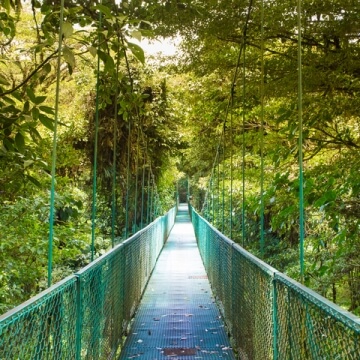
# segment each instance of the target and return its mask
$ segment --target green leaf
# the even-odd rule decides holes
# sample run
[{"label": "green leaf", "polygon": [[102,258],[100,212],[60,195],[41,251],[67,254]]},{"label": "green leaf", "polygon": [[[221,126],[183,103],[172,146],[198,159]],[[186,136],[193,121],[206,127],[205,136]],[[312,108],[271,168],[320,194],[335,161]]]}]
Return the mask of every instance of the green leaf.
[{"label": "green leaf", "polygon": [[47,73],[50,73],[51,71],[51,64],[49,63],[45,64],[43,67],[43,71]]},{"label": "green leaf", "polygon": [[72,33],[73,35],[74,30],[72,24],[67,22],[64,22],[63,25],[63,29],[62,27],[64,37],[67,38],[71,37]]},{"label": "green leaf", "polygon": [[136,39],[140,42],[141,42],[142,36],[142,35],[141,31],[137,30],[135,30],[131,32],[131,36]]},{"label": "green leaf", "polygon": [[24,152],[25,148],[25,140],[23,135],[19,132],[18,132],[15,137],[15,143],[17,148],[20,152]]},{"label": "green leaf", "polygon": [[10,84],[4,76],[0,74],[0,84],[8,86],[9,84],[10,86]]},{"label": "green leaf", "polygon": [[17,104],[16,103],[14,100],[7,96],[3,96],[2,99],[7,102],[13,105]]},{"label": "green leaf", "polygon": [[25,160],[24,163],[24,168],[26,168],[32,165],[34,162],[33,160]]},{"label": "green leaf", "polygon": [[23,112],[26,113],[28,113],[30,109],[30,105],[29,101],[26,101],[24,104],[23,108]]},{"label": "green leaf", "polygon": [[38,105],[45,101],[47,97],[48,96],[39,96],[37,97],[36,97],[34,102],[37,106]]},{"label": "green leaf", "polygon": [[33,177],[29,175],[27,175],[27,179],[30,181],[36,186],[40,188],[41,188],[41,184],[38,180]]},{"label": "green leaf", "polygon": [[65,60],[72,68],[75,67],[75,56],[73,52],[69,47],[65,46],[63,49],[63,55]]},{"label": "green leaf", "polygon": [[12,93],[12,96],[21,102],[24,100],[23,97],[23,95],[18,91],[16,91]]},{"label": "green leaf", "polygon": [[105,65],[105,69],[104,67],[105,72],[113,73],[111,72],[113,72],[115,68],[115,64],[113,58],[111,56],[107,56],[107,59]]},{"label": "green leaf", "polygon": [[38,142],[42,139],[40,134],[37,130],[36,128],[32,127],[29,129],[30,135],[32,139],[35,143],[40,143]]},{"label": "green leaf", "polygon": [[101,4],[97,4],[96,7],[96,8],[109,18],[111,18],[112,17],[111,10],[107,7]]},{"label": "green leaf", "polygon": [[144,52],[142,48],[136,44],[128,42],[128,47],[136,58],[143,64],[145,63],[145,56]]},{"label": "green leaf", "polygon": [[38,120],[40,111],[39,110],[38,108],[34,107],[32,110],[32,116],[34,120]]},{"label": "green leaf", "polygon": [[39,119],[42,124],[49,129],[53,131],[55,130],[54,125],[54,120],[42,114],[39,114]]},{"label": "green leaf", "polygon": [[96,57],[97,53],[97,49],[95,47],[91,46],[89,47],[88,48],[88,49],[90,53],[93,57]]},{"label": "green leaf", "polygon": [[39,109],[44,112],[51,115],[54,115],[55,113],[54,109],[50,107],[46,106],[39,106]]},{"label": "green leaf", "polygon": [[33,91],[29,86],[27,89],[26,87],[26,92],[30,100],[34,103],[36,102],[36,97]]},{"label": "green leaf", "polygon": [[5,8],[7,13],[9,14],[10,12],[10,0],[3,0],[2,2],[2,6]]},{"label": "green leaf", "polygon": [[5,146],[6,150],[13,151],[14,151],[13,140],[11,138],[7,137],[6,136],[3,140],[3,145]]},{"label": "green leaf", "polygon": [[69,74],[72,75],[73,71],[73,67],[68,63],[67,63]]}]

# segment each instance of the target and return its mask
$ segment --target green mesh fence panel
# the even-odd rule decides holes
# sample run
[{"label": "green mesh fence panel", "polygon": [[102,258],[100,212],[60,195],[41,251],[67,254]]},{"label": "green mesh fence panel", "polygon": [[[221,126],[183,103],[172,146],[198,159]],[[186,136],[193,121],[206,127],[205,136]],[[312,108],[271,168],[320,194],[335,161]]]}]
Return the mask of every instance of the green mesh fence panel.
[{"label": "green mesh fence panel", "polygon": [[343,310],[331,302],[293,280],[278,272],[275,277],[276,304],[277,310],[276,314],[277,330],[277,347],[278,359],[326,359],[330,360],[345,359],[360,359],[360,319],[349,313]]},{"label": "green mesh fence panel", "polygon": [[142,295],[165,241],[174,221],[176,214],[174,208],[166,216],[158,218],[151,224],[131,237],[102,257],[98,259],[76,274],[79,279],[79,289],[81,309],[80,321],[81,343],[78,349],[80,359],[112,359],[118,354],[123,337],[139,303]]},{"label": "green mesh fence panel", "polygon": [[139,303],[140,299],[166,239],[175,221],[176,209],[174,208],[164,216],[159,218],[142,230],[87,266],[76,274],[62,281],[25,303],[0,317],[0,360],[85,359],[114,359],[119,353],[123,338],[126,333],[130,321]]},{"label": "green mesh fence panel", "polygon": [[272,288],[273,274],[275,270],[250,254],[211,226],[208,222],[193,211],[192,218],[200,250],[209,279],[217,299],[224,313],[227,325],[235,343],[241,359],[260,359],[264,360],[273,358],[272,294]]},{"label": "green mesh fence panel", "polygon": [[249,253],[219,232],[191,208],[191,215],[201,255],[214,292],[222,310],[237,351],[241,360],[294,359],[304,360],[309,359],[333,360],[338,359],[360,359],[360,319],[340,308],[314,292],[282,274]]},{"label": "green mesh fence panel", "polygon": [[71,276],[46,290],[35,297],[1,316],[0,319],[0,359],[5,360],[15,360],[65,359],[75,359],[76,347],[77,293],[76,280],[76,276]]}]

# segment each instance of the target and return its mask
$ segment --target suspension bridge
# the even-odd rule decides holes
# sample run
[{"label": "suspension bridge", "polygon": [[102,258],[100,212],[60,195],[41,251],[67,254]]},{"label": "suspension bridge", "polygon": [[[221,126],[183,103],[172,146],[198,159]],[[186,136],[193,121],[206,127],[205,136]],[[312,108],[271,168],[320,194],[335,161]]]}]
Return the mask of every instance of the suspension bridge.
[{"label": "suspension bridge", "polygon": [[[242,34],[242,39],[226,112],[203,207],[202,216],[190,205],[181,203],[162,216],[157,209],[158,196],[153,172],[144,153],[141,166],[139,152],[136,157],[135,205],[141,197],[140,230],[129,237],[129,199],[132,134],[137,144],[147,150],[138,109],[136,109],[137,127],[129,119],[126,158],[125,231],[125,241],[115,244],[117,170],[118,82],[114,94],[114,112],[112,178],[112,250],[94,260],[99,116],[99,91],[100,57],[98,55],[94,152],[91,263],[79,271],[57,283],[52,285],[52,249],[55,203],[56,148],[62,47],[64,2],[62,1],[59,23],[59,37],[58,58],[51,175],[50,219],[48,269],[48,289],[8,312],[0,316],[0,360],[64,360],[141,359],[148,360],[177,359],[304,360],[360,360],[360,319],[260,260],[218,230],[208,220],[220,219],[220,200],[222,196],[222,229],[224,229],[224,184],[221,192],[219,170],[221,154],[225,160],[225,129],[228,129],[230,146],[226,149],[230,163],[230,238],[233,224],[232,184],[233,180],[233,156],[232,109],[238,77],[242,67],[242,108],[246,109],[246,56],[247,30],[253,5],[250,1]],[[297,105],[298,125],[300,275],[304,277],[304,205],[302,99],[302,45],[301,0],[297,0],[297,51],[298,101]],[[260,249],[264,252],[264,195],[265,71],[264,0],[261,4],[260,51],[260,149]],[[245,110],[242,110],[242,194],[241,219],[242,240],[246,239],[245,212],[245,157],[246,153],[245,130]],[[119,66],[120,52],[124,55],[131,90],[133,94],[133,81],[123,39],[119,37],[116,44],[117,56],[115,76],[119,79]],[[148,188],[148,207],[155,210],[144,215],[144,187]],[[99,6],[99,28],[102,28],[104,6]],[[216,181],[218,204],[214,203],[216,188]],[[149,166],[147,187],[145,172]],[[136,204],[134,218],[138,218]]]},{"label": "suspension bridge", "polygon": [[360,319],[269,266],[220,233],[187,204],[181,204],[174,208],[81,270],[0,317],[0,359],[121,359],[236,359],[360,359]]}]

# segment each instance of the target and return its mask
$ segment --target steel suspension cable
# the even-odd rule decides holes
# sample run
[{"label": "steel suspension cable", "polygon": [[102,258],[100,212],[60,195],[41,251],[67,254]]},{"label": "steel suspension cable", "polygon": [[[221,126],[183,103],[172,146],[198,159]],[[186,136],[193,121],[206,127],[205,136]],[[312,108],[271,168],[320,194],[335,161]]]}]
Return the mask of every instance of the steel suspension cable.
[{"label": "steel suspension cable", "polygon": [[147,209],[146,220],[148,225],[150,222],[150,211],[151,213],[150,206],[151,198],[150,181],[151,183],[150,174],[150,169],[148,170],[147,191]]},{"label": "steel suspension cable", "polygon": [[245,242],[245,234],[246,236],[245,227],[245,211],[246,207],[245,196],[245,106],[246,100],[245,102],[246,92],[246,42],[248,25],[252,8],[253,2],[254,1],[250,0],[250,2],[247,17],[243,35],[243,80],[242,105],[243,109],[242,124],[243,131],[242,140],[242,245],[244,248]]},{"label": "steel suspension cable", "polygon": [[[127,165],[126,176],[127,180],[126,183],[125,216],[125,240],[128,236],[129,218],[129,197],[130,191],[129,193],[130,183],[130,164],[131,142],[131,122],[132,118],[129,114],[128,121],[128,133],[127,156]],[[133,80],[131,74],[130,67],[127,55],[126,50],[125,44],[123,36],[121,36],[121,42],[123,46],[124,55],[128,74],[130,83],[130,88],[132,93],[133,91]]]},{"label": "steel suspension cable", "polygon": [[261,106],[261,114],[260,147],[260,159],[261,163],[260,168],[261,168],[260,183],[260,251],[261,257],[264,257],[265,246],[264,233],[264,98],[265,92],[264,85],[265,87],[264,80],[264,20],[264,0],[262,0],[261,3],[261,84],[260,88]]},{"label": "steel suspension cable", "polygon": [[[131,84],[131,89],[133,92],[133,81],[130,69],[130,66],[129,61],[127,56],[123,37],[121,37],[122,43],[124,47],[124,52],[125,56],[126,66],[128,74]],[[154,176],[152,171],[151,164],[149,164],[150,173],[153,178],[153,185],[155,189],[155,191],[153,190],[152,193],[155,192],[155,197],[156,196],[159,197],[157,192],[156,183],[154,179]],[[140,133],[141,131],[143,141],[145,145],[146,153],[148,156],[148,150],[143,131],[141,125],[140,127]],[[136,105],[135,109],[139,124],[141,124],[141,120],[138,108]],[[154,200],[152,203],[154,203],[154,210],[156,204],[158,207],[162,207],[160,200],[158,198],[157,205]],[[136,193],[135,197],[135,201],[136,201],[137,195]],[[137,181],[136,180],[136,184],[138,180],[138,177],[136,177]],[[130,152],[128,150],[128,156]],[[128,165],[129,163],[129,158],[128,160]],[[149,155],[148,158],[150,158]]]},{"label": "steel suspension cable", "polygon": [[[98,143],[99,121],[99,93],[100,71],[100,57],[98,54],[97,61],[97,66],[96,89],[96,94],[95,117],[95,126],[94,149],[94,155],[93,176],[93,180],[92,203],[92,213],[91,222],[92,226],[91,237],[91,261],[94,261],[95,243],[96,219],[97,206],[96,202],[97,188],[97,167]],[[102,13],[103,12],[99,11],[99,23],[98,34],[99,48],[100,46],[100,30],[102,23]]]},{"label": "steel suspension cable", "polygon": [[[217,208],[216,212],[217,222],[219,223],[220,214],[219,210],[220,202],[220,155],[219,158],[217,165]],[[218,227],[218,226],[219,225],[215,226]]]},{"label": "steel suspension cable", "polygon": [[128,125],[128,133],[127,154],[127,168],[126,172],[127,176],[126,187],[126,194],[125,213],[125,240],[128,236],[129,218],[129,198],[130,178],[130,163],[131,143],[131,119],[129,116]]},{"label": "steel suspension cable", "polygon": [[144,221],[143,223],[144,217],[144,205],[145,187],[145,176],[146,160],[145,156],[143,156],[143,160],[142,177],[142,186],[141,203],[141,213],[140,224],[141,230],[144,226]]},{"label": "steel suspension cable", "polygon": [[223,164],[222,169],[222,223],[221,230],[222,228],[222,233],[224,233],[225,219],[225,158],[226,144],[226,140],[225,136],[226,126],[224,122],[223,131],[223,155],[222,160]]},{"label": "steel suspension cable", "polygon": [[53,136],[52,153],[51,178],[50,203],[49,226],[48,258],[48,287],[50,287],[52,283],[52,273],[53,251],[54,224],[55,210],[55,184],[56,170],[57,148],[57,131],[59,112],[60,74],[63,31],[64,4],[64,0],[61,0],[60,9],[59,34],[59,38],[57,63],[56,86],[55,105],[54,128]]},{"label": "steel suspension cable", "polygon": [[302,35],[301,4],[302,6],[301,0],[297,0],[297,14],[298,48],[298,112],[299,134],[299,145],[298,143],[299,151],[299,237],[300,243],[299,245],[300,249],[299,253],[300,259],[300,276],[301,282],[304,282],[304,240],[305,236],[304,223],[304,186],[303,163],[303,111],[302,104],[303,106],[302,95],[303,91],[302,86]]},{"label": "steel suspension cable", "polygon": [[245,247],[245,234],[246,236],[245,227],[245,209],[246,205],[245,198],[245,108],[246,86],[246,58],[245,53],[246,41],[244,36],[243,42],[244,40],[243,63],[243,80],[242,103],[242,246]]},{"label": "steel suspension cable", "polygon": [[111,234],[112,248],[115,244],[115,237],[116,215],[116,183],[117,161],[117,133],[118,111],[118,98],[119,78],[118,80],[119,75],[120,55],[120,38],[118,34],[117,40],[117,44],[118,48],[117,51],[116,74],[116,80],[114,102],[114,121],[113,132],[114,130],[113,139],[113,167],[112,172],[113,170],[112,187],[112,213],[111,230]]},{"label": "steel suspension cable", "polygon": [[[229,236],[231,240],[232,238],[233,216],[233,115],[231,111],[230,116],[230,205],[229,203],[230,211],[230,215],[229,217],[230,221]],[[234,96],[235,86],[233,85],[231,89],[231,107],[233,110],[234,102]]]},{"label": "steel suspension cable", "polygon": [[[241,63],[241,58],[245,48],[246,39],[248,26],[253,5],[253,0],[250,0],[246,17],[245,23],[243,29],[243,38],[238,55],[237,62],[235,70],[233,79],[231,85],[231,90],[230,95],[225,114],[223,125],[223,132],[221,133],[212,169],[212,173],[213,173],[217,163],[219,155],[220,148],[222,140],[222,136],[225,136],[225,132],[226,124],[228,116],[230,110],[233,106],[235,91],[236,83]],[[232,235],[232,193],[233,177],[232,179],[233,171],[233,154],[231,149],[230,155],[231,161],[231,177],[230,181],[231,185],[230,206],[230,232]],[[233,135],[231,130],[231,144],[233,144]],[[213,222],[214,224],[215,211],[213,207]],[[231,119],[231,128],[232,130],[232,117]],[[209,184],[212,177],[210,175]],[[214,205],[214,198],[213,197],[212,201]]]},{"label": "steel suspension cable", "polygon": [[137,202],[138,192],[138,177],[139,157],[139,130],[137,127],[137,140],[136,144],[137,148],[136,153],[135,174],[135,188],[134,207],[134,232],[138,231],[137,230],[137,206],[138,200]]}]

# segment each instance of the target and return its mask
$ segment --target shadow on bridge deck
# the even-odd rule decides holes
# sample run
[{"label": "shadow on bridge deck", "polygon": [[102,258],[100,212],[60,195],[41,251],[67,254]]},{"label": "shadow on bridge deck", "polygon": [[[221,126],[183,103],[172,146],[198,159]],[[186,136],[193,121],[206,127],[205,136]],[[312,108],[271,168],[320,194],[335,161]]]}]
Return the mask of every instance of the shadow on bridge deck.
[{"label": "shadow on bridge deck", "polygon": [[215,304],[207,277],[197,246],[193,229],[187,209],[187,204],[180,204],[174,227],[162,252],[147,287],[133,322],[130,333],[120,356],[119,360],[139,358],[148,360],[175,359],[215,359],[220,358],[235,359],[218,309]]}]

